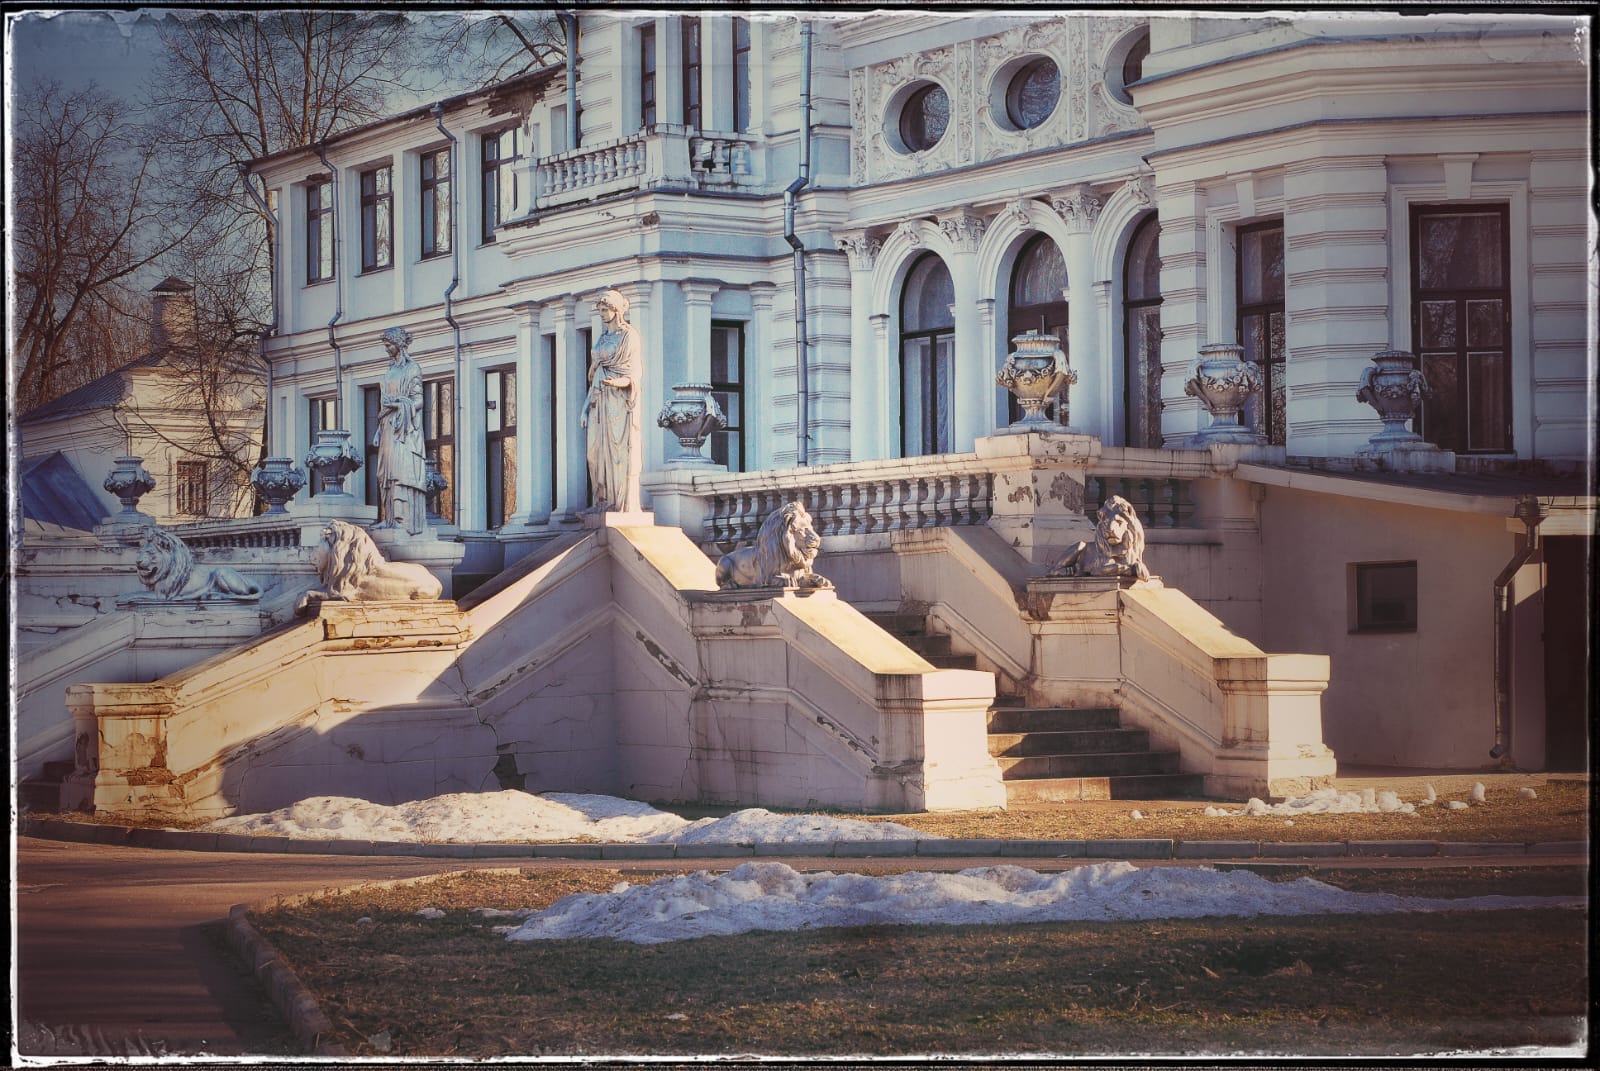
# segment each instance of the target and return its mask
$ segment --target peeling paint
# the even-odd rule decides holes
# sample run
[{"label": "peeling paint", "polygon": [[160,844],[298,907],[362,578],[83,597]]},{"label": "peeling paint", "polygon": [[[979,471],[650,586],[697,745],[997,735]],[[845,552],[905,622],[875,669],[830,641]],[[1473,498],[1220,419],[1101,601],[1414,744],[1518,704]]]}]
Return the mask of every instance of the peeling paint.
[{"label": "peeling paint", "polygon": [[635,636],[647,653],[666,669],[668,673],[691,687],[697,687],[699,683],[695,678],[689,675],[658,645],[641,631],[636,631]]}]

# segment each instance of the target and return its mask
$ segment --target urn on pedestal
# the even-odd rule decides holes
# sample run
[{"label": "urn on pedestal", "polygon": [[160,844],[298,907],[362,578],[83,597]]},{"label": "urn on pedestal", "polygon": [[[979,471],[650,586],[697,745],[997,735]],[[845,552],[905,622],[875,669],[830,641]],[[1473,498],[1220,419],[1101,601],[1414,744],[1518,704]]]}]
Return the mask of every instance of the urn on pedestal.
[{"label": "urn on pedestal", "polygon": [[1258,444],[1264,441],[1260,433],[1240,423],[1240,412],[1249,398],[1262,390],[1263,382],[1257,365],[1243,359],[1243,347],[1231,344],[1212,344],[1200,348],[1195,375],[1185,383],[1185,393],[1198,399],[1212,417],[1211,424],[1192,437],[1191,442],[1198,446],[1220,443]]},{"label": "urn on pedestal", "polygon": [[1385,350],[1374,354],[1373,364],[1363,370],[1356,399],[1372,406],[1377,412],[1384,425],[1383,429],[1369,440],[1369,446],[1361,453],[1381,453],[1391,451],[1394,447],[1419,445],[1425,443],[1421,436],[1406,426],[1416,415],[1423,401],[1433,394],[1412,353],[1401,350]]},{"label": "urn on pedestal", "polygon": [[424,481],[426,520],[430,527],[445,526],[445,519],[436,511],[440,493],[449,488],[448,480],[440,473],[436,456],[429,455],[425,460],[425,481]]},{"label": "urn on pedestal", "polygon": [[304,472],[294,466],[292,457],[270,457],[263,460],[259,467],[252,472],[251,483],[259,495],[269,504],[262,516],[287,515],[285,504],[305,485],[306,479]]},{"label": "urn on pedestal", "polygon": [[1079,378],[1070,367],[1055,335],[1029,331],[1012,338],[1014,350],[996,376],[996,384],[1007,389],[1015,396],[1024,415],[1008,427],[1012,431],[1068,431],[1063,424],[1050,419],[1045,412],[1046,404],[1059,393],[1061,397],[1063,417],[1067,416],[1069,389]]},{"label": "urn on pedestal", "polygon": [[153,519],[137,509],[138,501],[142,496],[155,488],[156,480],[142,467],[142,457],[129,456],[114,458],[114,466],[103,483],[104,488],[119,499],[123,508],[109,520],[114,523],[153,523]]},{"label": "urn on pedestal", "polygon": [[681,453],[667,462],[669,466],[709,466],[715,463],[702,455],[701,450],[706,438],[713,432],[726,428],[728,421],[717,404],[709,384],[680,384],[672,387],[675,395],[658,414],[658,425],[672,432],[680,443]]},{"label": "urn on pedestal", "polygon": [[317,432],[317,441],[304,459],[305,466],[314,474],[314,495],[348,495],[344,487],[344,478],[362,467],[362,460],[350,445],[351,432],[343,429],[325,429]]}]

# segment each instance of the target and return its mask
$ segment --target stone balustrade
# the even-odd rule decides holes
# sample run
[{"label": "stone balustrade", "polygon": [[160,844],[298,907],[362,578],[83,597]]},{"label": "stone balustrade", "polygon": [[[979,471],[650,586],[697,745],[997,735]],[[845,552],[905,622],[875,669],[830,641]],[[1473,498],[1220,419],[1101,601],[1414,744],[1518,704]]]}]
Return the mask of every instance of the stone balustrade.
[{"label": "stone balustrade", "polygon": [[754,166],[753,142],[730,135],[691,132],[679,125],[661,124],[623,138],[542,158],[534,166],[534,206],[535,211],[661,184],[688,187],[713,187],[721,185],[750,185],[760,182]]},{"label": "stone balustrade", "polygon": [[192,549],[275,549],[294,548],[302,545],[304,522],[287,514],[273,518],[259,517],[205,521],[173,526],[172,531]]}]

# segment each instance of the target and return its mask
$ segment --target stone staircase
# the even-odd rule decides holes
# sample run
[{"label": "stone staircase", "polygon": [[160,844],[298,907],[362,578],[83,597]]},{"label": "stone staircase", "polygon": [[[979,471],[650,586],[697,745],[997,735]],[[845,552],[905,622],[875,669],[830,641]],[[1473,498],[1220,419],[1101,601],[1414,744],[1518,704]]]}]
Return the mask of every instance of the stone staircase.
[{"label": "stone staircase", "polygon": [[[1091,800],[1139,800],[1199,797],[1203,792],[1203,775],[1181,773],[1177,751],[1153,751],[1146,730],[1122,728],[1118,710],[1111,708],[1026,707],[1020,695],[997,695],[988,720],[988,747],[1001,769],[1009,803]],[[865,615],[938,668],[979,669],[975,655],[954,653],[950,635],[930,631],[925,616],[912,613],[882,612]]]},{"label": "stone staircase", "polygon": [[38,775],[24,779],[17,784],[17,806],[20,813],[55,813],[60,811],[60,798],[62,782],[75,769],[75,762],[69,761],[45,761]]}]

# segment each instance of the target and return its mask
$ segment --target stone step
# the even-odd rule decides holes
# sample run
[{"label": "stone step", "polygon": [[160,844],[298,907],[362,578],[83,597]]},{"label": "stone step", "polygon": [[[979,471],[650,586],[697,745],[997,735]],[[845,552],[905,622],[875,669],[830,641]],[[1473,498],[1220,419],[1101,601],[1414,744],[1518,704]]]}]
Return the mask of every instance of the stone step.
[{"label": "stone step", "polygon": [[941,669],[956,669],[975,670],[979,669],[976,656],[971,654],[950,654],[924,654],[923,657],[934,666]]},{"label": "stone step", "polygon": [[863,615],[880,627],[902,639],[910,635],[923,635],[928,633],[925,615],[919,614],[888,611],[884,612],[871,612]]},{"label": "stone step", "polygon": [[926,658],[948,655],[952,653],[951,638],[947,635],[902,635],[896,637],[907,647]]},{"label": "stone step", "polygon": [[996,758],[1005,780],[1044,778],[1118,777],[1178,773],[1180,766],[1180,755],[1174,751],[1159,752],[1140,751],[1132,752],[1081,754],[1052,754]]},{"label": "stone step", "polygon": [[1024,707],[1026,700],[1024,696],[1016,695],[996,694],[991,709],[991,715],[996,708],[1003,708],[1008,710],[1022,708]]},{"label": "stone step", "polygon": [[1143,800],[1203,798],[1203,776],[1196,773],[1107,777],[1043,778],[1025,779],[1005,782],[1008,804],[1069,802],[1081,800]]},{"label": "stone step", "polygon": [[1149,750],[1149,733],[1143,729],[1119,729],[1010,733],[989,733],[988,746],[991,755],[1007,757],[1144,752]]},{"label": "stone step", "polygon": [[1115,708],[1048,708],[1028,707],[1002,702],[998,696],[989,712],[988,729],[989,733],[1011,733],[1056,732],[1120,728],[1120,714]]}]

